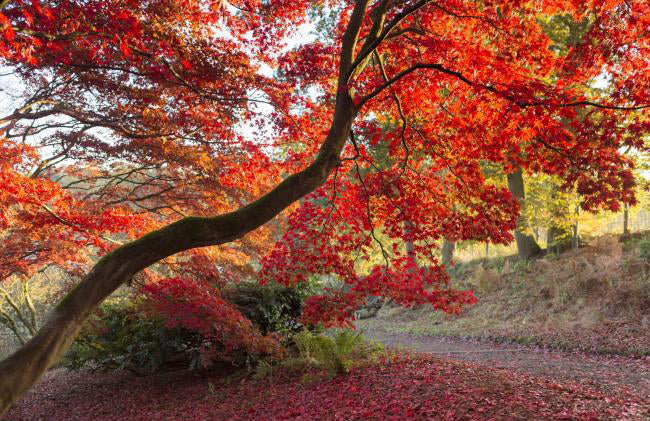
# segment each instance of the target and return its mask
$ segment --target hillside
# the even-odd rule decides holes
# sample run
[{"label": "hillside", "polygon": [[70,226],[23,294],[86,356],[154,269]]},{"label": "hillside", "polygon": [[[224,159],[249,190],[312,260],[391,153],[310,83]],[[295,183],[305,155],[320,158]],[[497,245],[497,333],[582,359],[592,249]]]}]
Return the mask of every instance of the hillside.
[{"label": "hillside", "polygon": [[523,343],[553,348],[638,356],[650,356],[650,232],[634,235],[624,240],[614,236],[604,236],[590,240],[585,247],[556,256],[549,256],[526,263],[510,259],[478,260],[456,266],[452,271],[454,286],[474,289],[479,302],[458,315],[449,315],[438,312],[427,306],[408,308],[384,306],[374,318],[357,322],[360,328],[397,333],[470,337]]}]

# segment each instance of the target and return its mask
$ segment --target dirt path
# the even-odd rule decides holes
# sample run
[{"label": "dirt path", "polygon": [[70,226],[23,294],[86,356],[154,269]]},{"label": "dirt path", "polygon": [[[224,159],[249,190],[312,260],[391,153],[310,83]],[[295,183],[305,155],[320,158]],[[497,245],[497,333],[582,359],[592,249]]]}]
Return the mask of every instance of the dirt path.
[{"label": "dirt path", "polygon": [[492,368],[513,370],[547,378],[586,384],[602,390],[613,388],[630,388],[643,396],[650,396],[650,359],[636,359],[555,352],[516,345],[504,345],[445,337],[389,333],[378,330],[367,330],[364,335],[369,339],[378,341],[389,347],[411,349],[421,352],[435,354],[442,358],[461,360],[475,363]]}]

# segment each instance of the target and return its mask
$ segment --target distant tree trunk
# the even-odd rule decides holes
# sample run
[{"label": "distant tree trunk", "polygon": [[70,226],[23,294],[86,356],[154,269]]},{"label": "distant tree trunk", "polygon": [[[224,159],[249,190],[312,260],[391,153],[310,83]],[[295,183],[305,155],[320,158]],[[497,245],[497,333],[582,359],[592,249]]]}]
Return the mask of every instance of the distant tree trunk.
[{"label": "distant tree trunk", "polygon": [[623,222],[623,235],[628,237],[629,233],[629,207],[627,203],[624,203]]},{"label": "distant tree trunk", "polygon": [[550,253],[559,254],[571,248],[572,246],[573,233],[573,229],[569,231],[560,227],[553,226],[548,229],[547,234],[547,252]]},{"label": "distant tree trunk", "polygon": [[578,249],[580,244],[579,237],[579,222],[577,218],[578,213],[579,215],[579,209],[580,211],[579,205],[576,205],[575,209],[576,217],[576,221],[572,228],[572,248],[574,249]]},{"label": "distant tree trunk", "polygon": [[519,258],[525,260],[529,259],[542,253],[541,249],[533,237],[524,233],[523,229],[525,225],[525,201],[525,196],[523,176],[521,169],[517,171],[507,175],[508,187],[511,194],[517,198],[521,206],[521,211],[517,223],[517,227],[515,231],[515,237]]},{"label": "distant tree trunk", "polygon": [[[407,258],[414,262],[414,267],[409,270],[409,272],[413,272],[418,266],[417,255],[415,251],[415,245],[412,239],[409,239],[405,241],[406,250]],[[411,225],[407,222],[405,222],[405,231],[408,237],[410,237],[413,229]]]},{"label": "distant tree trunk", "polygon": [[408,257],[413,259],[416,260],[417,258],[415,254],[415,247],[413,241],[409,240],[407,241],[406,242],[406,249],[407,255]]},{"label": "distant tree trunk", "polygon": [[578,224],[577,222],[573,225],[572,230],[572,248],[574,249],[578,249],[579,247],[579,237],[578,228]]},{"label": "distant tree trunk", "polygon": [[550,255],[550,253],[556,253],[555,246],[558,238],[562,235],[563,231],[557,227],[552,226],[547,229],[547,251]]},{"label": "distant tree trunk", "polygon": [[547,253],[559,254],[572,248],[573,228],[564,223],[567,219],[570,211],[567,204],[563,201],[558,199],[559,187],[554,183],[551,187],[551,196],[550,201],[551,205],[551,223],[556,224],[548,228],[547,233]]},{"label": "distant tree trunk", "polygon": [[406,253],[408,258],[411,259],[417,264],[417,256],[415,252],[415,246],[413,241],[411,240],[407,240],[405,246],[406,244]]},{"label": "distant tree trunk", "polygon": [[449,240],[445,237],[443,239],[442,252],[441,263],[448,267],[452,261],[455,249],[455,242]]}]

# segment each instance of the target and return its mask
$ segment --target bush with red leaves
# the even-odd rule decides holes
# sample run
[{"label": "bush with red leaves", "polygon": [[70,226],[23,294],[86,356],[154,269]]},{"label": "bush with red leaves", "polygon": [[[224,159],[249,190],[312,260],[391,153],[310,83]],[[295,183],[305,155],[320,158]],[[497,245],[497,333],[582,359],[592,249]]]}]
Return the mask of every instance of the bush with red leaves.
[{"label": "bush with red leaves", "polygon": [[232,304],[224,300],[220,295],[218,289],[200,283],[199,281],[184,277],[166,279],[144,286],[142,290],[147,298],[147,304],[153,315],[164,318],[167,329],[180,327],[200,334],[204,340],[201,354],[203,365],[208,366],[215,361],[227,361],[234,350],[241,350],[248,354],[281,357],[283,349],[277,338],[272,335],[262,335],[256,327]]}]

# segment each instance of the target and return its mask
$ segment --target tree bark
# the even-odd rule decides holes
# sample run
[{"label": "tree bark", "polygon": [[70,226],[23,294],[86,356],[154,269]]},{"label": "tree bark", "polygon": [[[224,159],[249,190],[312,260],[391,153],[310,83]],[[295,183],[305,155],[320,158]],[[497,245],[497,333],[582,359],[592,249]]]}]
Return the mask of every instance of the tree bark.
[{"label": "tree bark", "polygon": [[350,97],[346,94],[341,94],[339,100],[340,106],[330,133],[320,154],[313,164],[303,171],[287,178],[273,190],[255,202],[234,212],[211,218],[189,217],[167,226],[119,248],[101,259],[90,272],[54,309],[39,332],[17,352],[0,363],[0,414],[5,412],[45,371],[59,360],[72,343],[83,323],[104,299],[135,274],[156,262],[176,253],[198,247],[223,244],[239,238],[270,220],[296,200],[321,186],[339,161],[338,154],[348,136],[354,111]]},{"label": "tree bark", "polygon": [[197,247],[220,245],[239,238],[269,221],[295,201],[321,186],[340,162],[340,153],[350,134],[352,123],[358,110],[347,89],[347,80],[353,68],[355,50],[361,26],[370,0],[357,0],[348,25],[342,39],[341,57],[338,72],[338,88],[334,114],[330,129],[314,162],[304,170],[288,177],[271,191],[252,203],[233,212],[209,218],[188,217],[122,246],[102,258],[75,288],[57,305],[36,335],[15,353],[0,363],[0,416],[7,412],[11,405],[31,387],[46,370],[60,360],[75,338],[84,322],[104,299],[135,274],[158,261],[174,254]]},{"label": "tree bark", "polygon": [[548,229],[547,234],[547,252],[549,253],[560,254],[572,248],[573,244],[572,237],[573,239],[573,229],[565,229],[558,227],[553,226]]},{"label": "tree bark", "polygon": [[579,222],[577,217],[579,214],[580,209],[579,205],[576,204],[575,208],[576,220],[575,224],[572,227],[572,248],[574,249],[578,249],[580,245],[579,228]]},{"label": "tree bark", "polygon": [[101,259],[90,272],[55,308],[42,328],[29,342],[14,354],[0,363],[0,414],[4,413],[44,372],[61,358],[78,333],[84,321],[104,299],[135,274],[156,262],[176,253],[198,247],[223,244],[239,238],[270,220],[295,201],[322,185],[339,162],[339,154],[349,135],[352,120],[356,111],[348,93],[340,93],[337,102],[337,108],[330,132],[313,164],[301,172],[288,177],[273,190],[254,202],[234,212],[211,218],[189,217],[167,226],[119,248]]},{"label": "tree bark", "polygon": [[[413,267],[409,269],[409,272],[412,273],[416,270],[418,266],[418,262],[417,255],[415,249],[415,245],[413,240],[409,238],[408,240],[405,241],[405,245],[407,258],[413,261],[414,265]],[[410,238],[413,229],[411,225],[406,220],[405,225],[405,231]]]},{"label": "tree bark", "polygon": [[517,221],[517,227],[515,231],[515,237],[519,258],[523,260],[527,260],[535,256],[540,255],[542,251],[541,249],[533,237],[524,233],[522,228],[525,226],[525,201],[525,194],[522,170],[518,168],[518,171],[507,175],[508,188],[510,193],[517,198],[521,206],[520,216]]},{"label": "tree bark", "polygon": [[287,178],[273,190],[254,202],[234,212],[210,218],[189,217],[167,226],[119,248],[101,259],[90,272],[55,308],[42,328],[28,343],[14,354],[0,363],[0,414],[5,412],[13,402],[32,386],[42,373],[58,361],[74,340],[84,321],[104,299],[135,274],[156,262],[176,253],[198,247],[223,244],[239,238],[270,220],[295,201],[322,185],[339,162],[339,153],[349,135],[352,120],[356,112],[351,99],[347,93],[340,93],[337,103],[337,109],[330,131],[316,160],[305,170]]},{"label": "tree bark", "polygon": [[623,222],[623,235],[627,237],[629,234],[629,207],[627,203],[624,203]]},{"label": "tree bark", "polygon": [[451,241],[444,237],[443,242],[441,254],[442,254],[441,259],[441,263],[448,267],[452,261],[455,249],[455,242]]}]

